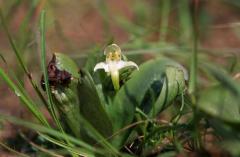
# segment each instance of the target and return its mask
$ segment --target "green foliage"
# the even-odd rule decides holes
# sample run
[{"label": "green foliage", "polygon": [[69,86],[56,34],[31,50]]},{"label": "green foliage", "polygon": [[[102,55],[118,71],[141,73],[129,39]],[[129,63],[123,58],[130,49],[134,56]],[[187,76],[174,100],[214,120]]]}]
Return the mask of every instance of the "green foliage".
[{"label": "green foliage", "polygon": [[58,69],[62,71],[63,70],[64,70],[71,74],[72,76],[73,77],[79,79],[79,69],[76,64],[72,59],[65,55],[61,53],[54,53],[54,54],[56,57],[56,65]]},{"label": "green foliage", "polygon": [[[207,147],[209,135],[213,142],[212,143],[233,156],[239,156],[240,136],[239,132],[240,114],[240,101],[239,70],[238,56],[235,55],[225,63],[226,59],[225,54],[231,50],[225,51],[206,49],[197,44],[201,41],[201,29],[208,27],[206,21],[211,19],[207,11],[201,8],[204,3],[196,5],[197,1],[191,1],[186,0],[179,2],[162,0],[149,2],[139,0],[130,3],[135,7],[130,7],[132,11],[131,20],[113,8],[113,15],[106,0],[88,2],[96,8],[103,21],[105,43],[91,44],[90,50],[80,50],[84,52],[90,52],[90,55],[77,55],[73,57],[60,53],[54,53],[55,61],[53,70],[48,67],[46,59],[46,41],[45,37],[46,29],[45,11],[42,11],[40,19],[40,29],[41,69],[43,73],[43,84],[46,90],[44,95],[31,75],[26,55],[34,49],[27,48],[32,36],[29,30],[28,26],[36,11],[42,2],[37,0],[30,3],[30,8],[25,18],[21,21],[18,35],[12,36],[13,32],[8,28],[12,10],[25,2],[17,0],[8,3],[0,12],[1,22],[14,55],[23,74],[15,75],[12,69],[7,65],[8,61],[1,50],[0,57],[7,69],[0,67],[0,76],[8,87],[13,91],[20,101],[30,112],[37,121],[32,122],[0,113],[1,123],[7,121],[33,130],[42,141],[39,145],[35,145],[26,137],[25,142],[32,146],[37,156],[115,156],[176,156],[180,153],[187,156],[186,152],[203,153],[211,153]],[[139,71],[131,67],[126,67],[119,70],[120,90],[114,90],[111,77],[103,71],[93,72],[94,66],[99,62],[105,62],[103,53],[99,54],[107,44],[113,43],[112,25],[117,25],[122,30],[128,33],[128,41],[122,44],[124,61],[130,59],[139,63]],[[27,76],[28,80],[41,101],[36,101],[26,89],[23,80],[23,76]],[[2,147],[18,155],[27,156],[32,154],[22,154],[20,150],[15,150],[0,142]],[[230,4],[239,9],[239,2],[235,0],[221,0],[226,4]],[[214,58],[224,60],[221,66],[215,62]],[[42,108],[47,111],[53,121],[49,121]],[[64,42],[71,44],[70,40],[64,38]],[[49,1],[48,4],[52,5],[57,3]],[[154,58],[146,62],[149,56]],[[183,66],[190,67],[186,70]],[[55,148],[50,147],[50,142]],[[188,81],[188,70],[190,77]]]},{"label": "green foliage", "polygon": [[224,87],[219,85],[215,85],[209,89],[203,90],[200,95],[199,106],[200,109],[214,117],[221,119],[224,121],[232,122],[234,123],[238,123],[240,122],[239,105],[239,101],[230,91],[225,89]]},{"label": "green foliage", "polygon": [[82,70],[81,73],[81,79],[79,83],[78,84],[78,95],[80,102],[80,112],[84,118],[88,120],[104,137],[108,137],[112,135],[112,124],[104,108],[103,104],[102,104],[93,81],[90,75],[86,72]]},{"label": "green foliage", "polygon": [[[132,78],[128,81],[126,83],[119,91],[115,96],[114,100],[112,104],[108,106],[108,112],[110,116],[113,123],[113,127],[115,132],[124,127],[132,123],[136,107],[143,109],[147,107],[150,108],[149,111],[146,111],[149,117],[155,117],[161,111],[165,108],[169,106],[174,99],[183,92],[184,87],[184,83],[183,70],[181,70],[178,64],[168,59],[157,59],[144,63],[141,67],[140,65],[139,71],[136,71],[132,74]],[[159,82],[159,86],[155,87],[157,91],[159,91],[157,95],[156,102],[152,102],[152,104],[145,104],[141,105],[145,95],[151,86],[154,82]],[[122,145],[123,141],[119,140],[116,145]],[[119,136],[120,139],[125,136]]]},{"label": "green foliage", "polygon": [[202,91],[201,91],[200,95],[199,104],[199,108],[203,110],[207,113],[215,117],[227,122],[238,123],[240,122],[240,108],[239,104],[240,88],[239,84],[230,77],[227,74],[227,72],[212,65],[207,64],[203,64],[206,66],[204,66],[212,75],[218,82],[217,84],[213,86]]}]

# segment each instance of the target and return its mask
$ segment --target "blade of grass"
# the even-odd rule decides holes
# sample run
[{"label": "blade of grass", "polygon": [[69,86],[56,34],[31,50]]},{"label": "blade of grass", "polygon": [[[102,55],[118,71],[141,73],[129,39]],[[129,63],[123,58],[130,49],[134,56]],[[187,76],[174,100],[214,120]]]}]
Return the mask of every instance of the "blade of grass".
[{"label": "blade of grass", "polygon": [[36,83],[32,80],[32,78],[31,74],[27,68],[26,65],[23,60],[21,55],[19,54],[21,54],[15,44],[12,37],[11,38],[11,34],[10,34],[5,21],[2,11],[1,7],[0,10],[0,19],[2,23],[4,31],[5,31],[10,44],[16,57],[18,62],[19,62],[20,66],[23,70],[24,72],[27,76],[33,88],[34,88],[40,99],[47,108],[47,102],[41,92],[39,88]]},{"label": "blade of grass", "polygon": [[198,53],[198,39],[199,35],[198,22],[198,1],[195,1],[194,4],[194,11],[192,17],[193,25],[192,23],[193,29],[193,48],[191,60],[190,65],[190,72],[189,89],[189,93],[197,95],[196,94],[197,78],[198,60],[197,51]]},{"label": "blade of grass", "polygon": [[110,32],[109,29],[110,31],[109,27],[110,29],[110,20],[109,20],[110,18],[108,8],[106,1],[107,0],[99,0],[95,2],[97,4],[95,5],[97,8],[97,12],[98,10],[101,16],[102,16],[104,29],[105,36],[108,36]]},{"label": "blade of grass", "polygon": [[[19,42],[17,43],[19,48],[20,52],[23,52],[25,54],[25,53],[24,49],[25,50],[28,44],[29,40],[32,35],[31,30],[30,23],[34,16],[35,16],[34,12],[35,12],[38,6],[39,5],[36,5],[41,2],[36,3],[36,1],[32,1],[30,5],[30,7],[27,12],[25,16],[21,22],[20,26],[19,27],[19,31],[18,40]],[[24,55],[25,58],[26,55]]]},{"label": "blade of grass", "polygon": [[[5,59],[4,59],[0,54],[1,58],[7,67],[8,72],[9,71],[8,73],[10,73],[9,75],[13,78],[16,83],[15,86],[16,84],[16,86],[26,98],[26,99],[30,101],[32,105],[36,108],[37,111],[38,109],[38,112],[41,112],[36,103],[34,103],[34,102],[29,96],[23,86],[23,84],[17,77],[13,71],[9,68],[7,63]],[[46,102],[45,98],[42,96],[40,91],[36,85],[36,89],[35,90],[41,94],[37,96],[41,96],[40,100],[44,101]],[[47,126],[50,127],[50,126],[47,121],[45,117],[43,116],[42,116],[45,122],[46,120],[46,123],[43,123]],[[11,80],[10,78],[9,76],[9,80]]]},{"label": "blade of grass", "polygon": [[199,1],[197,0],[196,0],[192,3],[194,3],[193,8],[192,22],[193,32],[193,51],[191,59],[190,68],[190,72],[189,89],[189,93],[192,94],[192,102],[194,106],[193,112],[194,112],[193,120],[194,124],[194,131],[192,132],[194,139],[194,147],[197,149],[201,149],[202,145],[201,141],[201,137],[199,129],[199,123],[201,119],[199,116],[198,112],[197,99],[198,92],[197,91],[197,81],[198,71],[197,73],[198,67],[198,39],[199,35],[198,22],[198,6]]},{"label": "blade of grass", "polygon": [[[62,142],[48,136],[43,134],[40,134],[42,137],[48,141],[53,143],[72,152],[73,153],[81,156],[85,156],[90,157],[94,156],[92,152],[90,152],[81,148],[77,148],[69,146]],[[100,154],[105,154],[100,151],[96,151]]]},{"label": "blade of grass", "polygon": [[[2,75],[4,75],[7,80],[5,81],[9,82],[8,85],[14,85],[17,87],[15,88],[11,88],[14,89],[19,89],[22,94],[25,98],[25,99],[29,101],[29,102],[27,105],[24,100],[23,102],[22,100],[20,97],[20,99],[22,102],[22,103],[26,104],[28,109],[32,108],[37,111],[40,117],[39,118],[35,117],[38,119],[40,118],[43,119],[39,122],[43,122],[41,123],[49,127],[50,127],[50,126],[47,120],[38,107],[29,96],[24,88],[22,84],[15,74],[9,67],[4,57],[0,54],[1,60],[3,61],[7,68],[10,74],[14,79],[16,83],[15,85],[11,80],[10,77],[7,76],[5,72],[1,69],[2,71]],[[17,93],[14,90],[15,94]],[[35,115],[34,112],[33,114]],[[11,82],[13,83],[10,83]],[[30,105],[32,106],[29,106]]]},{"label": "blade of grass", "polygon": [[87,120],[82,116],[79,117],[81,117],[81,121],[83,124],[89,131],[90,132],[94,135],[92,136],[95,136],[96,139],[100,141],[96,143],[99,144],[100,144],[104,147],[110,151],[108,152],[110,152],[115,155],[119,155],[119,153],[117,149],[111,144],[107,141],[107,139],[102,136]]},{"label": "blade of grass", "polygon": [[11,152],[19,156],[20,157],[31,157],[27,155],[17,151],[11,148],[5,144],[1,142],[0,141],[0,146],[1,146]]},{"label": "blade of grass", "polygon": [[51,92],[48,79],[48,73],[46,67],[47,67],[46,58],[46,49],[45,32],[45,14],[46,14],[44,10],[41,13],[40,23],[41,41],[41,66],[43,73],[45,83],[45,87],[47,95],[48,101],[48,107],[50,111],[50,113],[52,117],[59,129],[63,131],[61,124],[56,115],[55,108],[53,100],[51,93]]},{"label": "blade of grass", "polygon": [[192,27],[191,15],[190,13],[189,0],[182,0],[180,3],[180,1],[178,2],[179,8],[179,15],[180,29],[181,33],[180,40],[182,43],[187,44],[191,41]]},{"label": "blade of grass", "polygon": [[[58,118],[56,114],[56,108],[52,97],[50,88],[48,78],[48,73],[46,67],[47,67],[46,58],[46,49],[45,32],[45,19],[46,13],[44,9],[41,13],[40,20],[40,24],[41,42],[41,65],[43,72],[44,79],[45,83],[45,87],[47,95],[48,101],[48,107],[50,111],[50,113],[59,130],[64,134],[66,134],[65,133],[61,124],[61,123]],[[66,141],[69,145],[72,145],[68,140],[67,138]],[[73,157],[76,155],[72,154]]]},{"label": "blade of grass", "polygon": [[0,57],[2,61],[6,64],[7,64],[6,60],[5,59],[1,53],[0,56]]},{"label": "blade of grass", "polygon": [[7,24],[11,21],[14,16],[13,16],[16,11],[14,10],[17,10],[20,5],[21,5],[23,1],[19,0],[16,0],[12,1],[7,1],[11,3],[9,6],[4,6],[4,9],[6,13],[5,12],[5,16],[7,21],[6,22]]},{"label": "blade of grass", "polygon": [[27,75],[30,75],[29,71],[26,66],[26,65],[23,60],[22,57],[19,52],[16,46],[15,45],[15,44],[6,25],[4,17],[2,11],[1,7],[0,9],[0,18],[2,22],[3,28],[5,31],[10,44],[16,56],[18,61],[19,61],[19,63],[22,68]]},{"label": "blade of grass", "polygon": [[161,19],[160,34],[159,33],[160,37],[159,38],[161,42],[164,42],[166,40],[166,36],[168,31],[168,24],[169,14],[170,10],[171,2],[170,0],[165,0],[161,2],[163,3],[162,6]]},{"label": "blade of grass", "polygon": [[53,136],[54,137],[63,139],[67,139],[71,142],[88,150],[91,152],[95,152],[100,153],[97,149],[86,143],[76,138],[63,133],[47,127],[23,120],[20,119],[12,116],[7,115],[0,113],[0,119],[1,121],[6,120],[12,123],[23,126],[27,128],[32,129],[35,131],[43,133],[46,133]]},{"label": "blade of grass", "polygon": [[42,147],[43,146],[38,145],[30,140],[21,132],[20,134],[23,139],[27,141],[30,145],[39,150],[46,154],[47,154],[54,157],[64,157],[62,155],[56,154],[56,153],[52,151]]},{"label": "blade of grass", "polygon": [[23,93],[22,89],[19,89],[14,83],[7,75],[3,70],[3,69],[0,68],[0,76],[7,84],[12,90],[20,99],[37,119],[43,124],[47,126],[49,126],[49,125],[46,119],[42,113],[38,110],[33,102],[34,101],[31,101],[28,97],[27,98],[25,93]]}]

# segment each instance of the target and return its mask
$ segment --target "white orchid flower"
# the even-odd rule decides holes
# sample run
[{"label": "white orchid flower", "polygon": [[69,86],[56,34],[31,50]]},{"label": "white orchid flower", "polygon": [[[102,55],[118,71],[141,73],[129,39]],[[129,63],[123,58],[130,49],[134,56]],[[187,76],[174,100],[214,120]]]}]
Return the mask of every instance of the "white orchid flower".
[{"label": "white orchid flower", "polygon": [[119,81],[119,70],[125,67],[134,66],[138,71],[139,69],[137,65],[137,64],[131,61],[123,61],[122,58],[121,50],[119,46],[115,44],[114,44],[107,46],[104,51],[104,55],[106,55],[106,60],[105,62],[101,62],[97,64],[96,65],[94,68],[94,72],[98,70],[99,69],[104,69],[105,72],[110,74],[111,76],[112,82],[115,90],[117,90],[120,88]]}]

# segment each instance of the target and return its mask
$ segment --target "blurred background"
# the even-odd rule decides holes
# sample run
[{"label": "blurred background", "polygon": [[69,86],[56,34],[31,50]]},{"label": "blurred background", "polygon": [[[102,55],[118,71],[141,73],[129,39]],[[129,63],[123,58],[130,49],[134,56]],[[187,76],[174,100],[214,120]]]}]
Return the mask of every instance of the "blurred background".
[{"label": "blurred background", "polygon": [[[21,53],[32,74],[32,76],[38,83],[41,77],[39,50],[39,15],[41,10],[45,9],[47,13],[47,30],[46,35],[48,60],[50,60],[53,52],[57,52],[66,53],[77,61],[80,66],[84,64],[87,54],[98,53],[102,53],[105,46],[109,43],[113,42],[121,46],[124,53],[136,59],[141,60],[137,55],[141,54],[145,60],[159,55],[166,55],[175,58],[184,64],[188,70],[189,69],[187,61],[193,48],[194,35],[194,29],[198,30],[199,55],[202,59],[207,57],[209,61],[215,61],[221,65],[227,63],[229,59],[233,61],[240,52],[240,0],[124,0],[119,1],[115,0],[56,0],[0,0],[0,5],[4,21],[1,20],[0,31],[0,53],[8,63],[8,67],[13,69],[16,74],[25,84],[26,89],[34,96],[28,82],[19,66],[2,24],[4,22],[13,38],[18,49]],[[28,117],[26,110],[20,105],[17,98],[0,79],[0,111],[22,117]],[[0,132],[1,138],[11,136],[17,130],[13,126],[5,125],[4,130]],[[194,3],[198,1],[197,9],[197,13],[193,14]],[[197,19],[197,28],[193,27],[194,18]],[[6,65],[1,59],[0,66],[6,68]]]}]

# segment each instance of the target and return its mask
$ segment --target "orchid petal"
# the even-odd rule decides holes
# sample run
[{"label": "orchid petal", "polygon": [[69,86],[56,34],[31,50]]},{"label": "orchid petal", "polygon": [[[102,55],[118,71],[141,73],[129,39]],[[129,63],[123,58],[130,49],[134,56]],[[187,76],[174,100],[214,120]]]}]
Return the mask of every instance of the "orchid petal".
[{"label": "orchid petal", "polygon": [[118,69],[120,69],[126,67],[132,66],[136,68],[138,71],[139,69],[136,63],[135,63],[131,61],[119,61],[118,64]]},{"label": "orchid petal", "polygon": [[108,64],[104,63],[105,62],[101,62],[97,64],[96,65],[94,68],[94,72],[100,69],[104,69],[105,72],[109,72],[109,69]]}]

